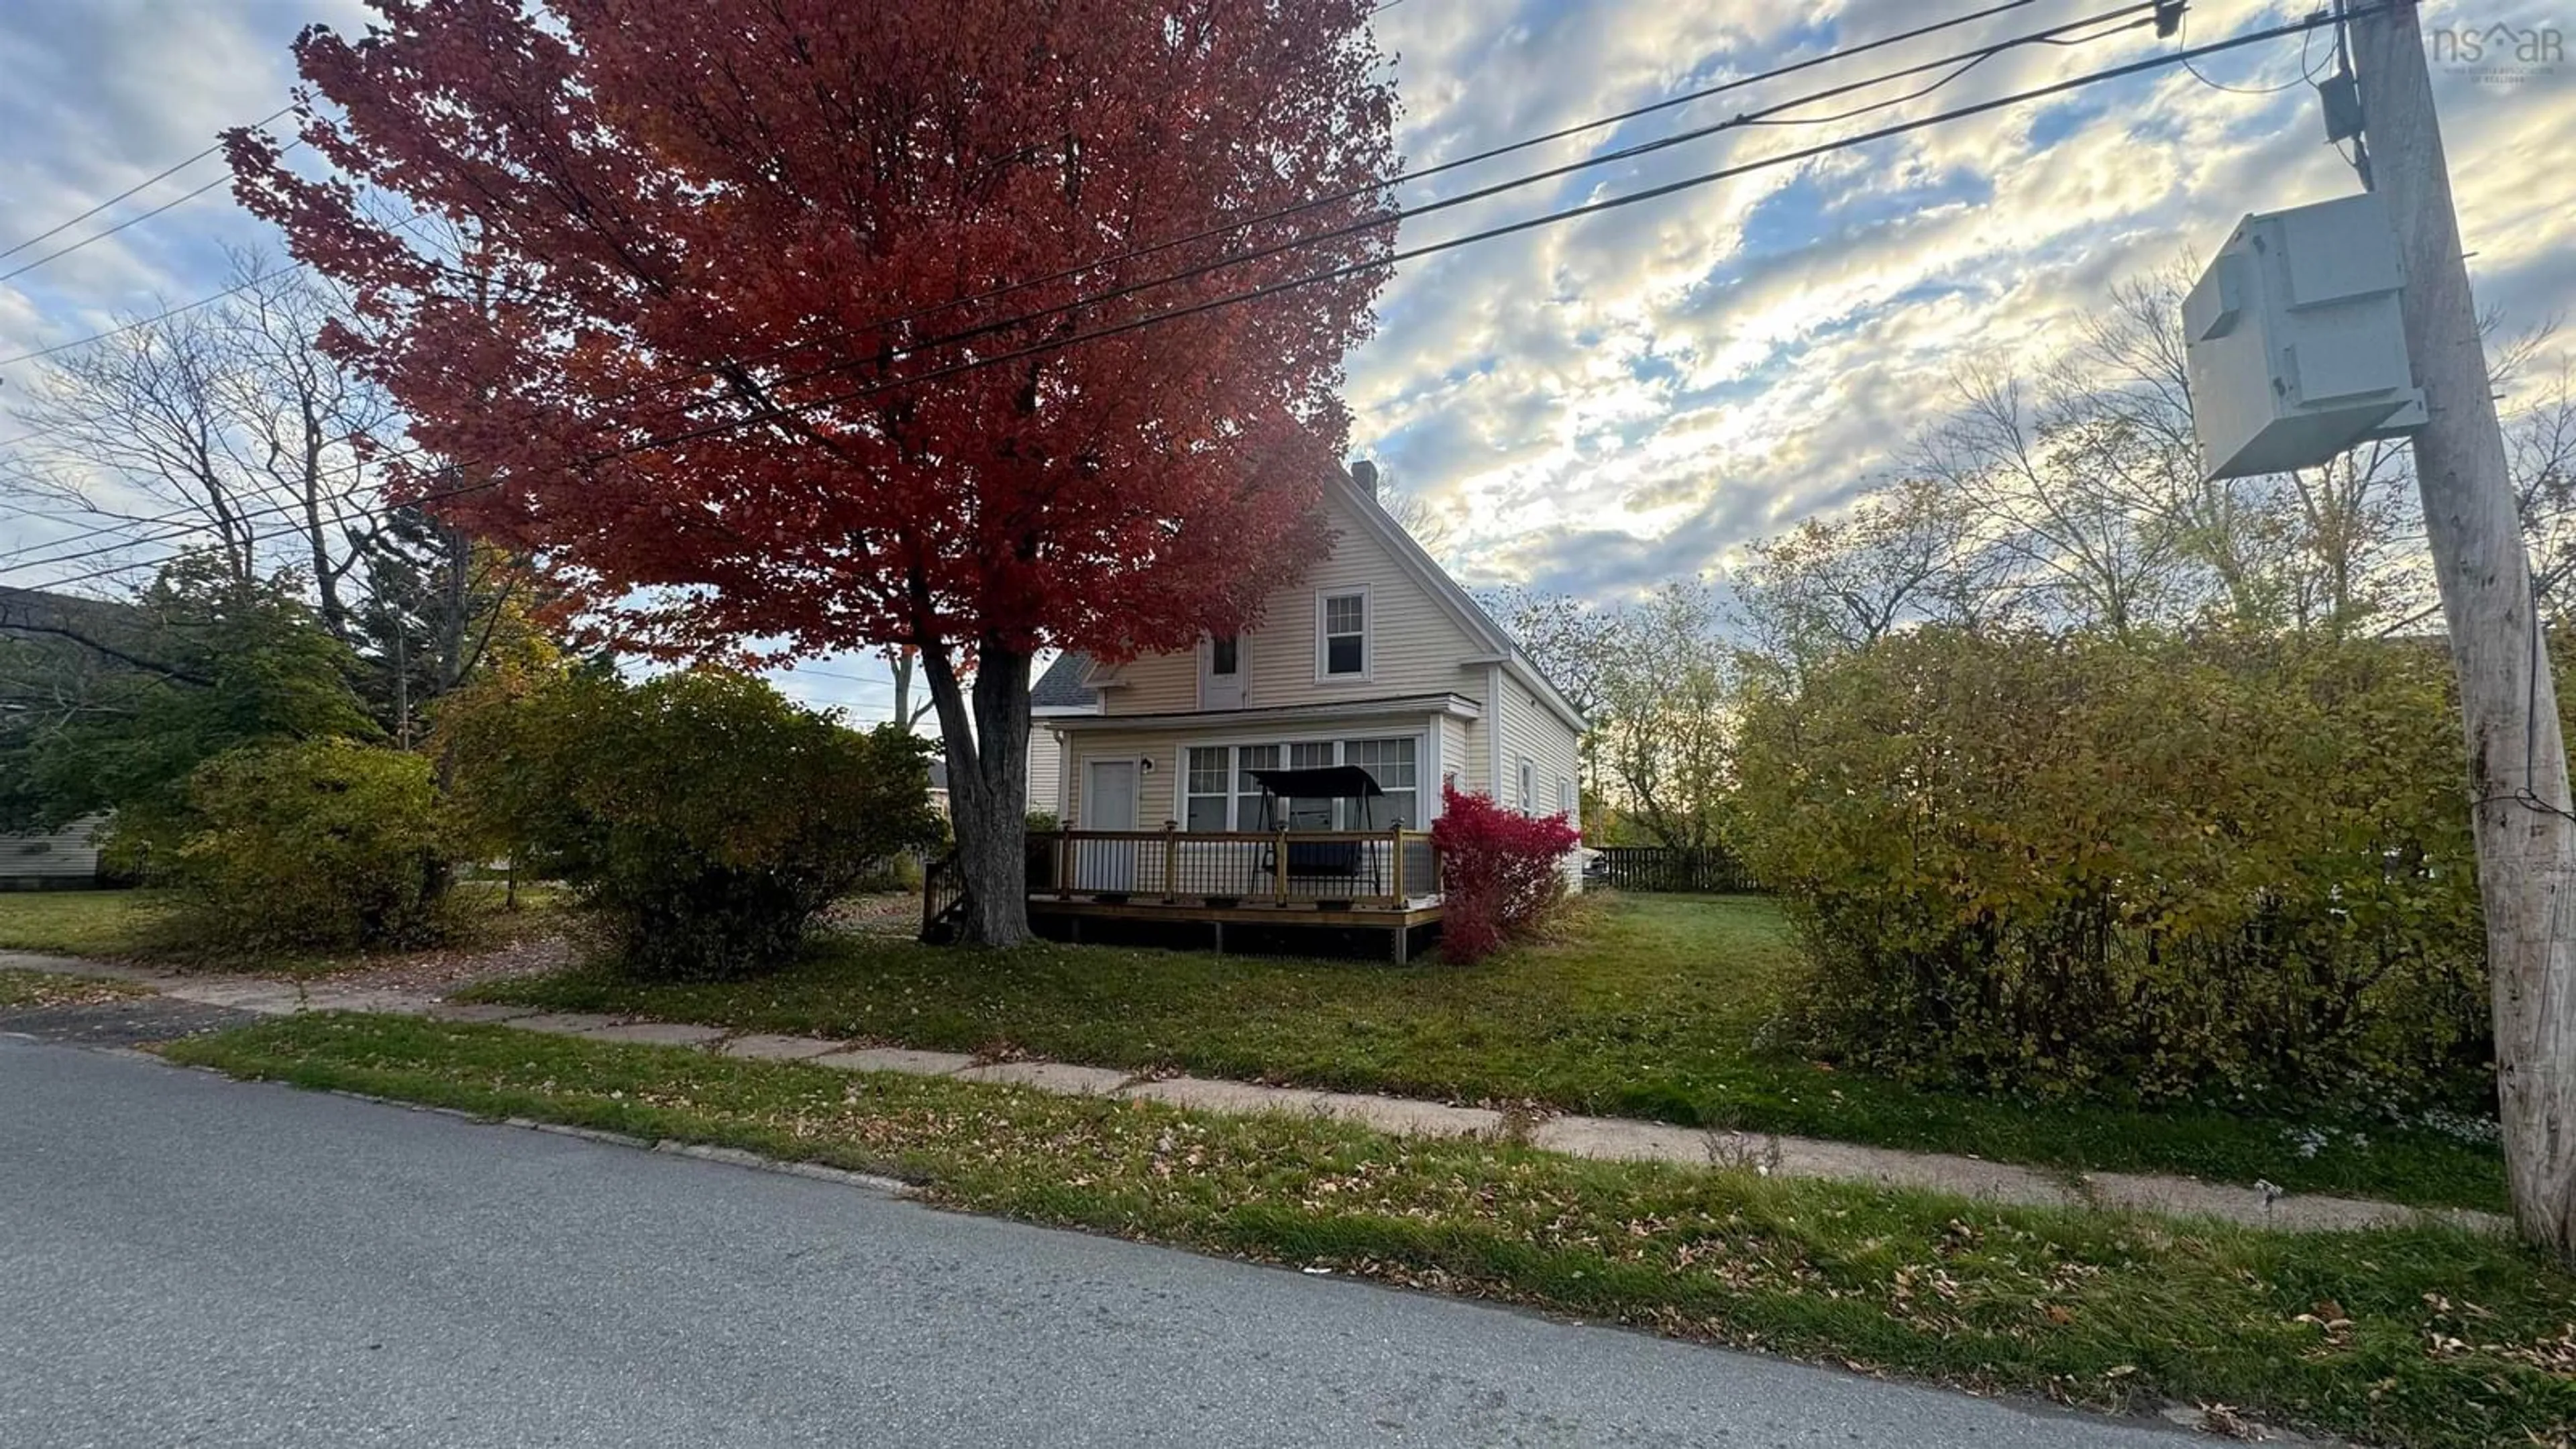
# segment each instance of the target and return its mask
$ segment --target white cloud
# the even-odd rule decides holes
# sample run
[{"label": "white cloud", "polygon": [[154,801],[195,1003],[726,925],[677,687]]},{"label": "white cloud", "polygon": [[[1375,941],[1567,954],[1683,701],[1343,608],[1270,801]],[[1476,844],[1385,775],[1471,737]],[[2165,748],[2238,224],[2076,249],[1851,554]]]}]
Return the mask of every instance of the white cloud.
[{"label": "white cloud", "polygon": [[[1751,537],[1843,502],[1946,406],[1951,369],[1978,354],[2040,355],[2115,281],[2215,245],[2240,213],[2349,191],[2351,174],[2325,145],[2296,39],[2210,58],[2202,70],[2232,86],[2293,85],[2276,95],[2237,95],[2173,71],[2024,105],[1406,264],[1381,299],[1381,335],[1349,360],[1357,438],[1456,524],[1451,552],[1471,579],[1535,578],[1602,592],[1709,566]],[[82,208],[282,103],[291,79],[286,43],[308,19],[348,26],[356,0],[21,0],[0,9],[0,126],[15,143],[0,155],[0,245]],[[1376,18],[1403,90],[1400,148],[1416,166],[1436,163],[1927,22],[1920,0],[1681,4],[1666,0],[1410,0]],[[2564,156],[2576,151],[2576,69],[2512,84],[2459,64],[2438,68],[2437,87],[2481,299],[2528,321],[2565,309],[2576,293]],[[1838,124],[1737,130],[1419,220],[1399,244],[1421,244],[2016,91],[2171,47],[2136,29],[2095,45],[2013,49],[1908,105]],[[201,295],[220,283],[220,246],[265,236],[218,194],[0,287],[0,355],[98,329],[118,312]],[[2093,12],[2076,0],[2048,0],[1951,31],[1444,175],[1405,194],[1435,198],[1733,115],[1741,110]],[[2199,41],[2304,14],[2309,0],[2207,0],[2192,9]],[[2549,24],[2548,0],[2487,0],[2480,23]],[[1900,92],[1922,79],[1818,103],[1826,113]],[[138,199],[157,202],[216,172],[209,164]]]}]

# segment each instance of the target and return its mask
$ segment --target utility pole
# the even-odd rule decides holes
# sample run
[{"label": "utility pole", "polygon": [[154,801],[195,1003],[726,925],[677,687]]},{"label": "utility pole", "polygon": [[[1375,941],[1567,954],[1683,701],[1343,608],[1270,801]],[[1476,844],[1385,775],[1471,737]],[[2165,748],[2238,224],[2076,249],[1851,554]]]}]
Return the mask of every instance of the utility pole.
[{"label": "utility pole", "polygon": [[2403,329],[2429,420],[2411,441],[2428,536],[2459,685],[2473,791],[2473,828],[2491,977],[2502,1135],[2515,1214],[2524,1235],[2576,1261],[2576,979],[2576,823],[2555,697],[2454,207],[2415,0],[2377,0],[2349,22],[2373,181],[2388,203],[2404,268]]}]

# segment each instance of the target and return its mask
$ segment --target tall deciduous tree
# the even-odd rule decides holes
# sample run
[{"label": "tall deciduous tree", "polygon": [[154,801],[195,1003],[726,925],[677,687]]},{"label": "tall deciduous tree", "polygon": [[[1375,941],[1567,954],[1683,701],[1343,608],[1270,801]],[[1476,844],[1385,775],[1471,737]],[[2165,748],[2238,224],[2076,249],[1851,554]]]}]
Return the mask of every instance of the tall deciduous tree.
[{"label": "tall deciduous tree", "polygon": [[112,531],[192,532],[197,550],[226,567],[238,584],[259,583],[282,564],[300,570],[324,625],[344,641],[382,521],[376,507],[377,474],[366,445],[392,430],[396,420],[384,392],[327,356],[316,345],[325,323],[345,301],[331,287],[271,258],[245,252],[232,255],[230,289],[215,305],[141,322],[67,353],[40,371],[11,411],[28,432],[0,461],[0,495]]},{"label": "tall deciduous tree", "polygon": [[[1371,229],[1110,300],[1099,295],[1269,242],[1339,228],[1384,206],[1394,103],[1359,0],[966,0],[853,6],[838,0],[371,0],[380,20],[360,39],[309,29],[295,45],[302,75],[341,114],[308,116],[301,135],[341,176],[300,180],[263,136],[236,132],[229,147],[246,205],[283,225],[299,258],[359,289],[361,311],[329,344],[391,390],[428,449],[469,463],[473,489],[446,504],[486,534],[547,556],[626,640],[675,656],[918,648],[946,744],[972,940],[1006,944],[1026,935],[1021,852],[1029,661],[1044,646],[1119,658],[1239,626],[1327,544],[1317,501],[1348,430],[1334,390],[1345,350],[1368,334],[1389,233]],[[370,188],[445,219],[462,239],[460,268],[426,258],[362,211]],[[1076,344],[1085,333],[1340,266],[1346,276]],[[1101,258],[1312,202],[1296,216],[1083,271]]]},{"label": "tall deciduous tree", "polygon": [[1645,599],[1622,610],[1608,638],[1598,678],[1592,745],[1604,783],[1657,841],[1668,846],[1699,849],[1719,843],[1726,796],[1734,781],[1736,647],[1725,636],[1723,610],[1712,589],[1698,579],[1670,582]]}]

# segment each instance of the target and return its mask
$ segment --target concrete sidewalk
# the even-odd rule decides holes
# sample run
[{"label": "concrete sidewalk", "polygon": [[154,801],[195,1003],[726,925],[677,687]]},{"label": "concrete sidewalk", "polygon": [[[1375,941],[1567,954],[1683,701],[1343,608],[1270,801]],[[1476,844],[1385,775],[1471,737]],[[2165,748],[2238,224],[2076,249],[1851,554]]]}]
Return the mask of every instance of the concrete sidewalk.
[{"label": "concrete sidewalk", "polygon": [[1839,1142],[1681,1127],[1632,1119],[1566,1115],[1514,1122],[1498,1111],[1389,1096],[1322,1091],[1040,1061],[984,1061],[965,1055],[601,1015],[449,1001],[428,994],[311,986],[263,978],[206,978],[64,957],[0,952],[0,967],[129,981],[176,1000],[264,1017],[307,1011],[379,1012],[476,1023],[597,1040],[682,1047],[753,1060],[799,1061],[832,1069],[934,1076],[1071,1095],[1149,1100],[1194,1110],[1234,1114],[1273,1112],[1334,1118],[1393,1133],[1509,1140],[1578,1158],[1746,1168],[1768,1175],[1927,1189],[2022,1205],[2132,1209],[2293,1231],[2352,1230],[2437,1221],[2480,1231],[2504,1232],[2511,1224],[2499,1215],[2229,1185],[2151,1174],[2057,1172],[1958,1155],[1879,1148]]}]

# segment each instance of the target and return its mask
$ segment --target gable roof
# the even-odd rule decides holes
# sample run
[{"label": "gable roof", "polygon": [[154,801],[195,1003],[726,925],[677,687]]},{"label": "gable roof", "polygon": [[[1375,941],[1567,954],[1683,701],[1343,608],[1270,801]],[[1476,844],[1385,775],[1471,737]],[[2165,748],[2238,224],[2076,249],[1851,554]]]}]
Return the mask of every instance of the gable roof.
[{"label": "gable roof", "polygon": [[1093,666],[1092,657],[1082,652],[1068,651],[1059,655],[1031,687],[1030,703],[1033,710],[1054,709],[1088,709],[1098,706],[1099,692],[1084,683]]},{"label": "gable roof", "polygon": [[1436,603],[1444,607],[1488,655],[1461,661],[1499,663],[1580,734],[1588,728],[1588,721],[1490,614],[1429,555],[1387,511],[1371,489],[1363,488],[1342,471],[1338,478],[1359,521]]},{"label": "gable roof", "polygon": [[[1590,723],[1506,630],[1397,523],[1370,489],[1362,487],[1344,470],[1336,469],[1335,481],[1343,491],[1347,510],[1433,602],[1447,612],[1483,653],[1462,659],[1460,664],[1499,663],[1580,735]],[[1031,688],[1032,710],[1089,711],[1097,708],[1100,693],[1087,682],[1096,664],[1090,655],[1069,651],[1059,656]]]}]

